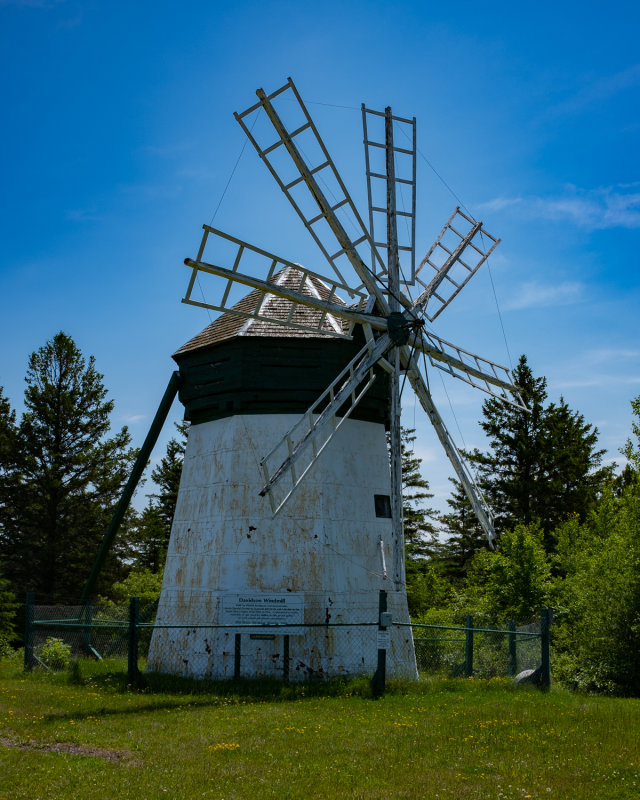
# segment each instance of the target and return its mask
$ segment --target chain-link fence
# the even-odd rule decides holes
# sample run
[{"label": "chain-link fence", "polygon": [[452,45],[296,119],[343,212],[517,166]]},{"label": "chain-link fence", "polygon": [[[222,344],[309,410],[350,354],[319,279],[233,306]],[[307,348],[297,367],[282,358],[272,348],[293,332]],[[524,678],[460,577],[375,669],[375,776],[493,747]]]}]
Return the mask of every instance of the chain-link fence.
[{"label": "chain-link fence", "polygon": [[[123,606],[112,603],[101,605],[63,605],[54,606],[32,604],[28,595],[26,609],[25,664],[28,668],[35,666],[49,667],[50,652],[55,653],[56,643],[60,652],[65,651],[70,659],[85,657],[99,659],[128,657],[130,634],[130,604]],[[151,637],[151,630],[141,628],[143,624],[153,624],[157,608],[157,600],[140,608],[138,603],[137,624],[139,628],[137,635],[139,657],[146,657]]]},{"label": "chain-link fence", "polygon": [[500,676],[515,676],[526,670],[538,670],[543,664],[543,648],[548,645],[548,637],[543,637],[544,619],[520,627],[510,622],[506,629],[474,627],[472,617],[467,617],[466,624],[462,626],[412,624],[417,667],[420,674],[436,674],[454,677],[467,677],[488,678]]},{"label": "chain-link fence", "polygon": [[57,667],[66,660],[57,657],[64,651],[67,661],[74,658],[127,658],[128,681],[133,683],[139,680],[138,659],[146,659],[146,670],[189,677],[213,679],[268,678],[290,681],[373,675],[377,688],[383,687],[385,677],[415,678],[430,675],[488,678],[496,676],[514,676],[525,670],[536,671],[541,685],[549,686],[549,610],[544,609],[539,622],[517,627],[511,622],[506,629],[475,627],[470,616],[464,626],[398,623],[383,614],[377,619],[352,623],[279,624],[213,625],[205,623],[173,622],[156,618],[158,603],[142,606],[134,597],[127,608],[114,606],[46,606],[33,604],[28,597],[25,643],[25,669]]}]

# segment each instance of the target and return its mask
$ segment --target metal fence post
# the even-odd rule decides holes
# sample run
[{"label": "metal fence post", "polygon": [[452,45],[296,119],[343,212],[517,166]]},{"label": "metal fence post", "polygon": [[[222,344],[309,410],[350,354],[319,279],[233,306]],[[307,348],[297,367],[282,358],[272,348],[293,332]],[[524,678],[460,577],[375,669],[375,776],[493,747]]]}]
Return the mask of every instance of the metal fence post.
[{"label": "metal fence post", "polygon": [[83,622],[84,624],[81,650],[87,656],[92,654],[91,639],[92,628],[93,606],[92,602],[87,602],[82,611]]},{"label": "metal fence post", "polygon": [[543,608],[541,612],[541,656],[540,679],[540,687],[546,690],[550,688],[551,684],[550,657],[550,627],[552,619],[552,612],[550,608]]},{"label": "metal fence post", "polygon": [[378,634],[377,665],[377,669],[373,676],[371,684],[372,691],[374,696],[379,696],[384,692],[386,683],[386,647],[381,647],[383,636],[387,629],[385,616],[387,611],[387,593],[384,589],[379,591],[379,614],[377,634]]},{"label": "metal fence post", "polygon": [[465,677],[473,677],[473,648],[474,644],[473,617],[467,614],[466,621],[465,662],[464,667]]},{"label": "metal fence post", "polygon": [[139,597],[133,597],[130,599],[129,614],[128,645],[128,663],[127,680],[129,684],[135,685],[139,682],[140,676],[138,668],[138,644],[139,632],[138,628],[139,618]]},{"label": "metal fence post", "polygon": [[509,620],[508,625],[509,634],[508,635],[509,654],[508,671],[509,677],[517,675],[517,650],[516,629],[516,625],[513,620]]},{"label": "metal fence post", "polygon": [[290,656],[290,639],[289,634],[284,635],[283,649],[284,647],[283,658],[283,678],[285,683],[289,683]]},{"label": "metal fence post", "polygon": [[34,593],[30,592],[26,594],[25,611],[25,628],[24,651],[24,671],[31,671],[35,665],[34,648],[34,608],[35,598]]},{"label": "metal fence post", "polygon": [[241,633],[236,633],[235,636],[234,663],[234,679],[239,679],[241,674],[240,670],[241,654]]}]

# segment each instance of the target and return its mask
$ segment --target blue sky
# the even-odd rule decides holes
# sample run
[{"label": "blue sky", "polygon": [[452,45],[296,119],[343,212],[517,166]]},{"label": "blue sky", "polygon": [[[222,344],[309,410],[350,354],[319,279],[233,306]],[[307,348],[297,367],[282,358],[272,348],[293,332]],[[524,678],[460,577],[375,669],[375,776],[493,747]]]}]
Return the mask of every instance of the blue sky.
[{"label": "blue sky", "polygon": [[[417,251],[420,259],[457,203],[448,186],[502,243],[493,257],[433,327],[441,335],[508,366],[525,352],[536,375],[547,375],[550,400],[564,399],[600,429],[600,442],[613,460],[631,427],[629,400],[640,393],[640,337],[638,333],[640,222],[640,4],[635,2],[537,3],[324,2],[320,5],[285,2],[76,2],[72,0],[0,0],[0,77],[4,110],[0,154],[2,195],[0,277],[0,384],[20,411],[27,356],[61,328],[73,336],[86,355],[94,354],[115,403],[114,424],[128,424],[137,444],[141,443],[172,368],[171,353],[209,322],[206,312],[180,303],[188,276],[182,259],[196,254],[202,224],[214,218],[215,226],[323,273],[330,271],[254,152],[247,146],[226,192],[225,188],[245,140],[232,114],[253,104],[258,86],[272,92],[292,75],[362,213],[366,213],[359,103],[417,118],[419,147]],[[444,384],[433,374],[432,391],[455,439],[468,447],[483,444],[478,424],[482,395],[458,381]],[[403,421],[418,428],[425,473],[442,506],[450,472],[420,410],[407,392]]]}]

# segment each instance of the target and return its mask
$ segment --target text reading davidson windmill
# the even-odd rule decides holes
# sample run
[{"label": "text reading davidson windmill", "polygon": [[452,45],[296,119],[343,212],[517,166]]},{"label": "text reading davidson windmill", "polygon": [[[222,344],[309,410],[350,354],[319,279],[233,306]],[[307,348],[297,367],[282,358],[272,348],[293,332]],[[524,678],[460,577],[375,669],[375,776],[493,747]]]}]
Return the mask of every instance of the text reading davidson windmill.
[{"label": "text reading davidson windmill", "polygon": [[[155,629],[147,669],[195,676],[232,677],[241,646],[242,675],[282,675],[283,657],[291,666],[290,677],[331,676],[373,672],[376,659],[375,629],[357,626],[377,620],[379,592],[386,589],[392,621],[407,624],[401,490],[400,379],[406,377],[428,415],[490,540],[493,535],[491,518],[440,417],[418,366],[418,358],[502,399],[519,399],[508,370],[445,341],[424,328],[446,308],[499,242],[457,208],[424,259],[415,267],[415,121],[362,108],[370,222],[366,228],[291,79],[270,96],[258,89],[258,103],[235,117],[315,241],[333,271],[329,278],[207,226],[196,259],[185,259],[192,272],[185,302],[223,312],[215,321],[173,355],[179,366],[181,399],[191,424],[157,618]],[[393,625],[386,649],[389,674],[412,676],[417,674],[410,628]],[[196,281],[217,281],[216,302],[199,301],[193,297]],[[228,627],[179,627],[197,623]],[[389,429],[391,458],[385,441]],[[287,628],[256,627],[266,623]]]}]

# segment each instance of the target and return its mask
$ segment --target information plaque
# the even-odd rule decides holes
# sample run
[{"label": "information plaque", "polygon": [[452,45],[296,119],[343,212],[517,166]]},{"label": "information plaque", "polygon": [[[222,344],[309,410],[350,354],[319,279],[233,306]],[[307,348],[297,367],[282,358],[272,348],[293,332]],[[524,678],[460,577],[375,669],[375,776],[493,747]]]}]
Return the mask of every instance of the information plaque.
[{"label": "information plaque", "polygon": [[304,597],[303,593],[271,594],[261,594],[245,593],[223,595],[221,619],[223,625],[295,625],[304,623]]}]

